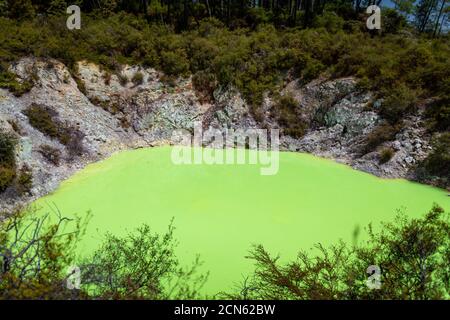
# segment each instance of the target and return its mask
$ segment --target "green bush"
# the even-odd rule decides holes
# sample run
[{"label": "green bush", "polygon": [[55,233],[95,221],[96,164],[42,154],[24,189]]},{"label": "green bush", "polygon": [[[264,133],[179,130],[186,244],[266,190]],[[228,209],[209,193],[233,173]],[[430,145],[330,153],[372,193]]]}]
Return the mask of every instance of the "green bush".
[{"label": "green bush", "polygon": [[393,9],[385,9],[382,13],[383,20],[382,25],[383,23],[382,32],[385,33],[397,33],[406,26],[406,20],[404,16],[403,16],[395,10]]},{"label": "green bush", "polygon": [[22,82],[20,82],[16,79],[16,75],[7,71],[2,72],[0,67],[0,88],[4,88],[9,90],[11,92],[16,96],[19,97],[28,92],[32,89],[34,83],[30,80],[26,80]]},{"label": "green bush", "polygon": [[209,72],[203,71],[198,71],[192,78],[193,86],[197,92],[201,100],[212,101],[213,99],[213,93],[217,86],[217,81],[214,74]]},{"label": "green bush", "polygon": [[13,182],[15,178],[16,174],[15,169],[10,167],[8,167],[0,166],[0,192],[2,192],[6,190]]},{"label": "green bush", "polygon": [[374,151],[378,146],[387,141],[391,141],[396,138],[394,137],[399,131],[401,127],[398,125],[382,124],[374,129],[371,133],[369,133],[365,139],[364,144],[362,148],[362,153],[365,154]]},{"label": "green bush", "polygon": [[33,183],[33,177],[31,168],[27,165],[26,164],[22,166],[18,172],[18,175],[16,183],[15,182],[16,190],[20,196],[26,193],[29,193],[32,187]]},{"label": "green bush", "polygon": [[427,106],[426,115],[428,119],[428,125],[432,131],[450,131],[450,96],[447,96],[440,99],[433,101],[431,104]]},{"label": "green bush", "polygon": [[30,124],[35,128],[51,138],[56,139],[62,144],[65,145],[71,158],[82,155],[84,151],[82,142],[84,135],[77,129],[65,123],[60,122],[57,117],[58,117],[57,113],[50,108],[42,105],[32,104],[29,108],[24,111],[24,113],[29,119]]},{"label": "green bush", "polygon": [[345,20],[334,12],[327,11],[323,14],[315,17],[313,22],[313,26],[317,28],[324,28],[328,31],[334,33],[335,33],[343,29],[345,22]]},{"label": "green bush", "polygon": [[118,76],[120,84],[123,86],[126,86],[127,85],[129,81],[128,77],[124,74],[119,74]]},{"label": "green bush", "polygon": [[395,152],[392,148],[383,148],[385,149],[381,150],[379,157],[379,162],[380,164],[384,164],[390,161],[393,156],[394,156]]},{"label": "green bush", "polygon": [[186,75],[189,70],[189,62],[184,51],[182,50],[176,50],[175,52],[171,51],[163,51],[161,54],[162,66],[161,64],[162,69],[167,75],[172,76],[179,76]]},{"label": "green bush", "polygon": [[405,115],[415,111],[417,100],[417,92],[411,89],[403,83],[399,83],[388,91],[382,104],[380,112],[383,117],[391,123],[394,124],[400,121]]},{"label": "green bush", "polygon": [[13,182],[16,176],[16,169],[15,150],[17,143],[17,139],[12,135],[4,132],[0,132],[0,192],[5,191]]},{"label": "green bush", "polygon": [[0,166],[7,167],[14,167],[15,165],[15,150],[17,143],[17,139],[12,135],[8,133],[2,132],[0,132]]},{"label": "green bush", "polygon": [[62,139],[60,129],[56,120],[55,119],[57,115],[53,110],[47,107],[41,105],[33,104],[24,111],[24,114],[28,117],[30,125],[32,126],[46,135],[52,138],[60,140]]},{"label": "green bush", "polygon": [[301,119],[297,111],[298,107],[298,103],[292,96],[288,95],[284,95],[279,98],[275,106],[275,113],[284,133],[291,136],[295,138],[300,138],[305,134],[306,130],[306,125]]},{"label": "green bush", "polygon": [[[313,249],[301,249],[292,261],[284,261],[278,256],[272,254],[261,245],[254,245],[247,256],[254,262],[254,272],[231,293],[220,294],[219,298],[234,300],[387,300],[448,300],[449,289],[448,249],[450,245],[449,229],[450,225],[449,214],[435,204],[431,210],[419,218],[411,219],[403,210],[397,211],[397,217],[391,222],[384,222],[377,229],[370,225],[366,228],[367,232],[366,240],[352,245],[342,241],[327,247],[319,242]],[[368,285],[368,275],[364,272],[375,263],[382,271],[379,275],[381,290],[375,290]]]},{"label": "green bush", "polygon": [[132,78],[132,82],[136,85],[141,85],[144,81],[144,76],[141,72],[136,72],[133,76]]},{"label": "green bush", "polygon": [[435,138],[432,144],[433,150],[431,154],[427,158],[424,162],[424,166],[428,173],[432,175],[437,176],[443,179],[447,185],[450,183],[450,131],[442,134]]}]

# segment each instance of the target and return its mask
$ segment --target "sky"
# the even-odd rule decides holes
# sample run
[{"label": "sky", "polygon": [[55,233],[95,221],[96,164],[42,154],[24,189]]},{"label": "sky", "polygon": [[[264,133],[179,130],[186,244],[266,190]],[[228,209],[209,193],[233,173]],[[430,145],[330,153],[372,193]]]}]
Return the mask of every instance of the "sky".
[{"label": "sky", "polygon": [[391,2],[393,1],[388,0],[384,0],[383,3],[383,5],[388,7],[392,7],[395,5]]}]

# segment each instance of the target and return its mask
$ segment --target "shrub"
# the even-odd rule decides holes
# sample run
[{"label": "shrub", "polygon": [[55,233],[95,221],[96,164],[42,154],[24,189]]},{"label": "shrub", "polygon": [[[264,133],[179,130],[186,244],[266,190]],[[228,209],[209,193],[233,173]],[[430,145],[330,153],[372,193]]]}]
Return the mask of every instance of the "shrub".
[{"label": "shrub", "polygon": [[401,130],[399,125],[395,126],[388,124],[384,124],[375,128],[372,132],[368,134],[366,138],[362,149],[362,153],[365,154],[374,151],[378,146],[387,141],[390,141],[394,139],[396,134]]},{"label": "shrub", "polygon": [[187,59],[186,55],[183,50],[178,50],[174,52],[172,51],[164,51],[161,53],[162,63],[162,68],[163,72],[170,76],[177,76],[186,75],[189,69],[189,62]]},{"label": "shrub", "polygon": [[[448,234],[450,226],[448,213],[435,204],[430,211],[419,218],[411,219],[401,210],[393,222],[383,223],[377,232],[370,224],[366,229],[368,234],[366,242],[352,246],[342,241],[328,247],[320,243],[314,246],[314,250],[301,249],[292,261],[285,262],[278,255],[273,255],[261,245],[255,245],[251,250],[248,257],[254,262],[254,272],[231,293],[221,294],[222,298],[234,300],[244,299],[249,300],[269,299],[278,300],[413,300],[448,299],[449,286],[448,249],[450,245],[450,238]],[[381,290],[374,290],[368,284],[367,276],[364,271],[375,263],[382,271],[379,278],[382,285]],[[417,261],[427,261],[425,265]]]},{"label": "shrub", "polygon": [[395,151],[391,148],[383,148],[385,149],[381,150],[379,157],[379,163],[382,164],[389,162],[395,153]]},{"label": "shrub", "polygon": [[417,95],[416,91],[411,89],[404,84],[401,83],[390,89],[381,107],[380,114],[391,123],[394,124],[400,121],[403,117],[405,115],[414,111],[417,101]]},{"label": "shrub", "polygon": [[60,122],[57,118],[57,113],[53,110],[45,106],[33,104],[24,112],[28,117],[31,125],[46,135],[50,137],[58,140],[61,144],[65,145],[71,158],[82,155],[84,151],[82,143],[84,136],[79,130],[69,125],[69,124]]},{"label": "shrub", "polygon": [[[66,282],[66,274],[67,266],[75,264],[75,255],[74,248],[84,230],[85,221],[80,219],[56,214],[38,214],[37,209],[25,208],[24,210],[9,212],[0,225],[0,237],[1,241],[0,252],[2,267],[0,274],[0,299],[4,300],[13,299],[27,299],[46,300],[73,299],[80,296],[79,292],[67,289]],[[14,235],[11,230],[18,230]]]},{"label": "shrub", "polygon": [[132,78],[132,82],[136,85],[141,85],[144,81],[144,76],[141,72],[136,72],[133,76]]},{"label": "shrub", "polygon": [[289,135],[295,138],[300,138],[305,134],[306,128],[306,124],[302,121],[297,112],[298,103],[291,95],[286,95],[279,98],[275,108],[276,115],[280,125],[283,129],[283,132],[287,135]]},{"label": "shrub", "polygon": [[48,145],[42,145],[39,150],[39,151],[46,160],[56,166],[59,166],[60,163],[61,153],[59,150]]},{"label": "shrub", "polygon": [[25,80],[21,82],[20,82],[16,79],[16,75],[7,71],[0,72],[0,88],[4,88],[9,90],[11,92],[17,97],[19,97],[28,92],[32,89],[34,83],[30,80]]},{"label": "shrub", "polygon": [[432,131],[450,131],[450,95],[442,98],[435,101],[428,106],[425,114],[428,119],[428,125]]},{"label": "shrub", "polygon": [[32,187],[33,183],[33,177],[31,168],[27,165],[26,164],[21,167],[21,168],[18,173],[18,177],[16,183],[15,182],[16,188],[16,190],[20,196],[26,193],[29,193]]},{"label": "shrub", "polygon": [[211,101],[213,100],[213,93],[217,86],[217,81],[214,74],[209,72],[203,71],[198,71],[192,78],[192,82],[193,86],[198,94],[202,100]]},{"label": "shrub", "polygon": [[0,192],[2,192],[4,191],[11,185],[15,178],[16,174],[14,168],[8,167],[0,166]]},{"label": "shrub", "polygon": [[119,81],[122,86],[126,86],[127,85],[129,81],[128,77],[124,74],[123,73],[118,75]]},{"label": "shrub", "polygon": [[[170,224],[168,231],[161,235],[153,232],[148,225],[144,225],[120,238],[111,234],[106,234],[103,243],[95,250],[91,256],[81,261],[80,267],[83,279],[88,283],[96,283],[90,292],[92,298],[105,299],[189,299],[199,298],[199,294],[197,290],[201,289],[207,279],[207,275],[199,273],[198,267],[202,263],[197,256],[192,265],[186,269],[177,258],[175,251],[177,243],[173,237],[174,227]],[[168,289],[167,283],[172,284]]]},{"label": "shrub", "polygon": [[7,133],[1,132],[0,133],[0,165],[4,167],[14,167],[15,165],[15,150],[17,143],[17,139],[12,135]]},{"label": "shrub", "polygon": [[12,135],[4,132],[0,132],[0,192],[5,191],[13,182],[15,178],[16,174],[16,169],[15,150],[17,143],[17,139]]},{"label": "shrub", "polygon": [[41,132],[50,137],[58,139],[60,138],[60,130],[55,120],[56,114],[53,110],[47,107],[33,103],[33,104],[23,112],[28,117],[30,125]]},{"label": "shrub", "polygon": [[330,32],[335,33],[343,29],[345,21],[342,17],[339,16],[334,12],[327,11],[323,14],[315,17],[313,22],[313,26],[317,28],[321,28],[322,27],[326,29],[326,30]]},{"label": "shrub", "polygon": [[82,79],[77,76],[75,76],[73,77],[77,85],[78,90],[87,97],[88,93],[85,84]]},{"label": "shrub", "polygon": [[450,133],[448,132],[442,134],[434,139],[432,143],[433,151],[427,158],[424,162],[424,166],[428,173],[442,178],[446,181],[447,185],[450,181]]},{"label": "shrub", "polygon": [[405,27],[406,23],[406,19],[399,13],[396,10],[392,9],[386,9],[384,10],[383,11],[383,30],[382,28],[383,33],[396,33],[400,30]]}]

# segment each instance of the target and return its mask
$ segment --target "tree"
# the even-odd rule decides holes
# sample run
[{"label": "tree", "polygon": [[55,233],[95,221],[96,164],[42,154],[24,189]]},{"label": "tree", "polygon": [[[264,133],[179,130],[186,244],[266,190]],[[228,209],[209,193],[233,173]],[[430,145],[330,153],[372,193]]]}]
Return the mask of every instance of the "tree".
[{"label": "tree", "polygon": [[7,14],[8,5],[6,0],[0,0],[0,16],[6,16]]},{"label": "tree", "polygon": [[[81,261],[76,258],[76,247],[83,236],[90,218],[90,213],[84,219],[76,218],[70,219],[63,216],[56,208],[46,214],[40,214],[30,208],[22,210],[18,209],[0,222],[0,299],[190,299],[199,298],[199,291],[207,279],[207,274],[197,274],[200,263],[198,256],[189,268],[182,267],[174,252],[177,243],[173,238],[174,226],[170,225],[168,231],[162,235],[154,234],[146,224],[123,237],[119,237],[107,234],[103,242],[94,253]],[[68,288],[67,281],[73,274],[68,272],[70,266],[78,266],[80,272],[81,288]]]},{"label": "tree", "polygon": [[[255,262],[255,270],[252,276],[248,278],[232,293],[220,293],[222,297],[236,299],[274,299],[279,300],[292,299],[296,300],[315,299],[447,299],[450,293],[450,229],[449,215],[441,207],[435,206],[422,218],[409,220],[402,212],[393,223],[384,223],[380,232],[376,233],[370,224],[368,228],[369,238],[363,245],[351,247],[342,242],[327,248],[319,244],[316,247],[318,253],[314,257],[302,250],[298,255],[296,260],[283,264],[279,263],[279,257],[273,257],[260,245],[253,247],[248,258]],[[381,288],[377,290],[372,289],[367,285],[368,275],[366,271],[371,265],[377,265],[380,269]]]},{"label": "tree", "polygon": [[16,0],[12,1],[7,1],[8,5],[7,9],[8,11],[9,17],[20,20],[24,19],[28,19],[33,17],[35,13],[31,0]]},{"label": "tree", "polygon": [[416,6],[415,13],[415,22],[417,27],[420,32],[423,32],[429,27],[430,19],[434,10],[435,10],[438,2],[438,0],[420,0]]},{"label": "tree", "polygon": [[118,237],[111,234],[107,234],[104,242],[94,254],[81,263],[80,268],[82,272],[82,283],[93,284],[93,289],[88,293],[92,297],[97,297],[103,299],[191,299],[198,298],[200,289],[207,279],[206,275],[195,275],[201,261],[197,258],[191,268],[183,269],[175,255],[175,250],[176,243],[173,238],[174,227],[170,224],[167,232],[161,236],[153,233],[148,225],[144,225],[124,237]]},{"label": "tree", "polygon": [[[441,0],[441,3],[440,8],[437,14],[436,14],[434,31],[433,32],[433,36],[436,36],[440,31],[445,20],[445,14],[449,12],[448,11],[450,8],[450,7],[446,7],[447,0]],[[441,21],[441,17],[443,17],[442,19]]]},{"label": "tree", "polygon": [[395,7],[396,11],[397,10],[404,15],[408,15],[412,13],[413,13],[415,0],[393,0],[392,2],[394,3]]},{"label": "tree", "polygon": [[[85,220],[77,219],[70,219],[61,215],[59,211],[41,215],[31,210],[18,210],[9,215],[6,219],[0,223],[0,298],[5,299],[67,299],[80,298],[83,293],[68,290],[66,286],[67,277],[66,268],[74,262],[74,250],[78,241],[84,232]],[[73,231],[63,231],[72,222]]]}]

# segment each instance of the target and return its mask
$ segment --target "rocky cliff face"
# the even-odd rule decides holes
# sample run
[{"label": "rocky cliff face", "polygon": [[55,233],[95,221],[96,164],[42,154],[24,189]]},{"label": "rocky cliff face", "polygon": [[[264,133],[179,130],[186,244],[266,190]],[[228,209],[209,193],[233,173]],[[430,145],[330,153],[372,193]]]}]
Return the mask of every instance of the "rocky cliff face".
[{"label": "rocky cliff face", "polygon": [[[170,86],[161,81],[163,75],[152,69],[142,69],[138,67],[124,67],[121,78],[103,71],[97,66],[83,61],[79,63],[76,81],[65,66],[57,61],[27,58],[12,66],[11,70],[24,80],[33,72],[35,80],[33,90],[19,98],[0,88],[0,127],[3,131],[14,132],[19,138],[17,157],[18,165],[27,164],[33,171],[33,187],[29,194],[18,197],[11,188],[0,195],[0,209],[10,208],[18,204],[25,203],[53,191],[65,179],[89,163],[103,159],[120,150],[170,143],[173,129],[193,130],[194,122],[201,121],[204,128],[281,128],[272,112],[276,104],[267,96],[263,105],[263,118],[256,121],[241,95],[234,88],[221,88],[214,91],[214,103],[205,103],[198,99],[190,79],[180,79]],[[303,87],[296,81],[287,84],[282,93],[292,95],[297,103],[298,113],[309,128],[302,138],[296,139],[286,135],[281,136],[281,150],[307,152],[348,164],[355,168],[383,177],[414,178],[414,165],[425,158],[430,151],[429,142],[430,138],[422,128],[420,115],[407,119],[408,124],[392,141],[386,142],[380,147],[389,147],[395,152],[392,159],[381,165],[379,159],[379,148],[367,154],[361,154],[361,148],[370,133],[383,122],[376,112],[382,101],[374,101],[370,93],[357,91],[355,79],[347,78],[328,81],[315,81]],[[75,127],[84,135],[83,140],[84,154],[74,159],[70,157],[65,146],[32,127],[23,111],[34,103],[54,110],[59,122]],[[58,165],[49,162],[40,151],[44,144],[60,151],[62,158]]]}]

